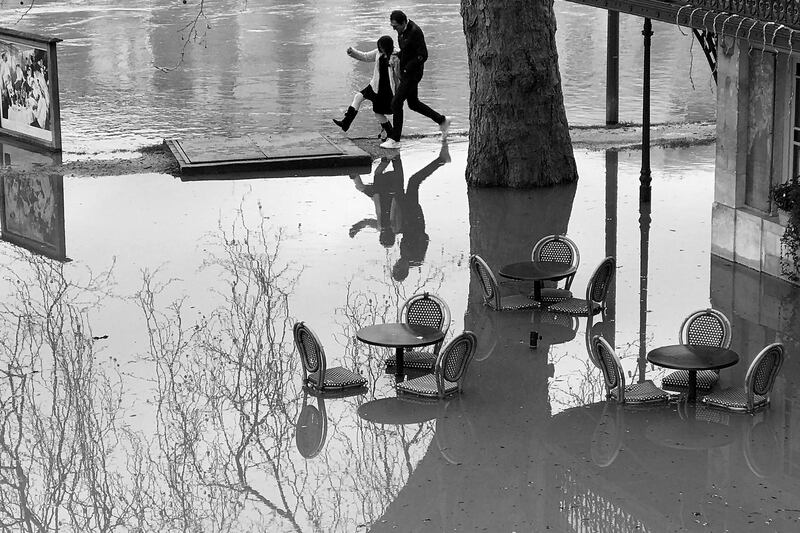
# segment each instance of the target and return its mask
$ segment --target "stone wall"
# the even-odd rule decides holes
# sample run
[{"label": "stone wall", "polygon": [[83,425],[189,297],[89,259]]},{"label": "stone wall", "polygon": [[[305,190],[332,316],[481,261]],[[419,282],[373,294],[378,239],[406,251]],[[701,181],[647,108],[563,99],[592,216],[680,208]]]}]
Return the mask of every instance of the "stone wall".
[{"label": "stone wall", "polygon": [[[792,68],[784,68],[793,62],[787,55],[751,49],[747,42],[723,36],[718,43],[717,142],[716,148],[715,199],[712,211],[712,254],[762,272],[782,278],[780,259],[781,246],[780,239],[784,229],[775,212],[767,212],[752,205],[767,205],[768,184],[784,182],[789,172],[788,119],[791,115],[790,89]],[[776,66],[773,87],[751,86],[751,73],[759,66],[750,64],[758,61],[772,61]],[[753,108],[767,93],[774,102],[774,115],[755,124],[751,116]],[[762,144],[754,149],[754,143]],[[753,199],[754,189],[758,197]]]}]

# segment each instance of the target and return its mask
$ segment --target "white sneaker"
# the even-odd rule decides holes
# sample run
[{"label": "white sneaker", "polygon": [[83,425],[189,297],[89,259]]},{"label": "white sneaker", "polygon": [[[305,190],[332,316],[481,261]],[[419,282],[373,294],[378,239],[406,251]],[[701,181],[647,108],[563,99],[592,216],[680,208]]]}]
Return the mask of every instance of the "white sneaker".
[{"label": "white sneaker", "polygon": [[451,124],[451,120],[449,118],[445,117],[444,121],[439,125],[443,138],[446,138],[447,135]]},{"label": "white sneaker", "polygon": [[401,144],[400,141],[397,141],[391,138],[388,138],[382,143],[380,145],[381,148],[392,149],[396,149],[400,148]]}]

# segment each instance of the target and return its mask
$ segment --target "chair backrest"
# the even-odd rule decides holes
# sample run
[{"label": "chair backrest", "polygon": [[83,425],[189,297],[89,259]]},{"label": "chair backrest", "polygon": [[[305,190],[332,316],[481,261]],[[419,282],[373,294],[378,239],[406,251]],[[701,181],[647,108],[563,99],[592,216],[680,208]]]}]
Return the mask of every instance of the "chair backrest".
[{"label": "chair backrest", "polygon": [[418,325],[425,325],[439,329],[446,334],[449,329],[450,321],[450,311],[448,305],[439,297],[427,292],[412,295],[404,304],[400,312],[400,316],[399,321],[404,323]]},{"label": "chair backrest", "polygon": [[772,343],[761,350],[749,367],[745,377],[745,385],[747,400],[747,409],[752,410],[754,406],[754,394],[768,397],[783,362],[784,354],[784,346],[780,343]]},{"label": "chair backrest", "polygon": [[[306,383],[310,375],[324,376],[326,368],[326,360],[324,350],[319,340],[312,330],[303,322],[296,322],[293,329],[294,341],[300,355],[304,374],[304,383]],[[320,383],[319,378],[316,382]]]},{"label": "chair backrest", "polygon": [[578,249],[576,245],[572,240],[565,236],[555,234],[546,236],[539,240],[534,246],[532,250],[531,257],[531,261],[550,261],[569,264],[577,268],[580,262],[580,257]]},{"label": "chair backrest", "polygon": [[607,295],[615,274],[615,260],[613,256],[608,256],[600,263],[593,273],[587,286],[586,293],[586,302],[590,309],[590,313],[597,306],[604,308]]},{"label": "chair backrest", "polygon": [[716,309],[708,308],[695,311],[685,318],[680,329],[679,336],[681,344],[703,345],[729,348],[731,343],[731,324],[725,315]]},{"label": "chair backrest", "polygon": [[603,373],[607,392],[607,397],[611,397],[613,389],[617,389],[617,398],[618,403],[625,403],[625,379],[620,360],[619,359],[610,345],[604,338],[598,335],[593,337],[592,342],[592,346],[594,350],[594,358],[599,365]]},{"label": "chair backrest", "polygon": [[476,274],[481,285],[483,293],[484,303],[488,304],[494,308],[499,309],[499,294],[497,281],[493,273],[484,260],[479,255],[472,255],[470,258],[470,264],[472,269]]},{"label": "chair backrest", "polygon": [[468,367],[475,353],[477,342],[477,337],[472,331],[464,331],[450,342],[440,353],[437,358],[434,372],[440,397],[444,397],[444,380],[458,384],[459,392]]}]

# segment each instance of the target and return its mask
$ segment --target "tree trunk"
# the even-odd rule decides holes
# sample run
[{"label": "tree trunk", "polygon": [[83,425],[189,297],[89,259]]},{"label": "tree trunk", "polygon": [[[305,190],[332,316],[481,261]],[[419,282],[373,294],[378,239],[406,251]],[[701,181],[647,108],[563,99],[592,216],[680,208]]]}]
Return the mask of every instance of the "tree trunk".
[{"label": "tree trunk", "polygon": [[556,24],[552,0],[461,0],[461,9],[468,56],[470,91],[470,127],[466,179],[469,186],[527,188],[577,181],[577,172],[563,100],[555,38]]}]

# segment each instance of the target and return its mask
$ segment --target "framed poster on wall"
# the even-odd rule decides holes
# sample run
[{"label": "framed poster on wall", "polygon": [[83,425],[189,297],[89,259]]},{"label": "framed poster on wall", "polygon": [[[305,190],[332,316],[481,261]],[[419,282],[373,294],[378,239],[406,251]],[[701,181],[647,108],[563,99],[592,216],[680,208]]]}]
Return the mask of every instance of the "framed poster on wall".
[{"label": "framed poster on wall", "polygon": [[45,37],[0,27],[0,134],[12,137],[33,145],[40,146],[56,152],[61,150],[60,108],[57,69],[56,44],[60,39]]}]

